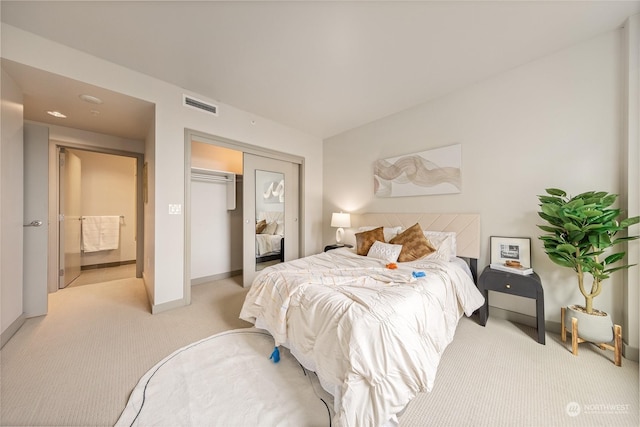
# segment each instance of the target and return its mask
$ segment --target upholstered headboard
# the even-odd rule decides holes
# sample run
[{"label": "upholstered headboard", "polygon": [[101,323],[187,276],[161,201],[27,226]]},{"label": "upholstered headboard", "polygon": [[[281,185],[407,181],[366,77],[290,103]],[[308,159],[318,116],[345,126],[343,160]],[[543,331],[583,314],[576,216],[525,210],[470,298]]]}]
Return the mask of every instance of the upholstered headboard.
[{"label": "upholstered headboard", "polygon": [[478,259],[480,255],[480,215],[476,213],[369,213],[355,214],[351,213],[352,224],[352,228],[367,226],[386,226],[391,227],[399,225],[406,229],[418,222],[424,230],[439,231],[450,231],[456,233],[457,247],[457,256],[468,258]]},{"label": "upholstered headboard", "polygon": [[274,222],[282,222],[284,218],[284,213],[282,212],[276,212],[267,211],[263,212],[258,212],[257,215],[257,220],[263,220],[263,219],[267,221],[267,223]]}]

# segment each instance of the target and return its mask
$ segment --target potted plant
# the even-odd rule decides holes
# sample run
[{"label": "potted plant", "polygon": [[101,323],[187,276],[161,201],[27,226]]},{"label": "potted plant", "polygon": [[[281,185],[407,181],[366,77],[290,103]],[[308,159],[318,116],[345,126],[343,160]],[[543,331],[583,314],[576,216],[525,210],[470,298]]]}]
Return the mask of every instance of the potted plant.
[{"label": "potted plant", "polygon": [[[552,261],[559,265],[573,269],[577,275],[578,286],[585,299],[585,306],[574,305],[567,307],[564,324],[571,324],[571,317],[578,318],[580,339],[595,343],[605,343],[613,340],[613,324],[608,314],[593,308],[593,299],[601,293],[603,283],[615,271],[629,268],[633,266],[624,263],[613,266],[624,258],[625,252],[618,252],[608,249],[621,243],[637,239],[638,236],[616,237],[617,233],[640,221],[639,216],[617,221],[622,214],[621,210],[612,207],[619,195],[592,191],[587,192],[571,197],[562,189],[548,188],[545,195],[539,195],[540,209],[539,216],[549,224],[537,226],[547,233],[539,237],[544,243],[544,250]],[[592,280],[590,288],[585,281],[589,275]]]}]

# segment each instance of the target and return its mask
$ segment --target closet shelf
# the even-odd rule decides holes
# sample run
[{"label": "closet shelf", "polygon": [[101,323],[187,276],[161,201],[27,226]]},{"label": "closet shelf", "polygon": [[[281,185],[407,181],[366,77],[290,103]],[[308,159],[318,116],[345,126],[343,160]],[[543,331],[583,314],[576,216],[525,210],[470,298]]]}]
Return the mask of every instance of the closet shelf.
[{"label": "closet shelf", "polygon": [[216,183],[225,183],[227,186],[227,210],[236,210],[236,174],[232,172],[212,170],[211,169],[195,168],[191,167],[191,180],[194,181]]},{"label": "closet shelf", "polygon": [[207,169],[195,168],[191,168],[191,176],[192,180],[197,180],[217,182],[235,182],[235,173],[230,172],[213,170]]}]

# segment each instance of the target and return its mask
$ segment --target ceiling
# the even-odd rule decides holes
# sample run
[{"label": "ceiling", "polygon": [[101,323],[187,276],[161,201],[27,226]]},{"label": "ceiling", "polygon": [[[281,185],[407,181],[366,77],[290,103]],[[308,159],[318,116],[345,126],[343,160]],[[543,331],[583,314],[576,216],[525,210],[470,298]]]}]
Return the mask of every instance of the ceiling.
[{"label": "ceiling", "polygon": [[[25,119],[110,135],[133,140],[145,140],[155,112],[154,104],[128,96],[11,61],[2,59],[2,67],[16,82],[23,92],[24,112]],[[101,104],[83,100],[81,95],[89,95],[100,100]],[[47,111],[57,111],[67,115],[64,119],[51,116]]]},{"label": "ceiling", "polygon": [[[0,4],[3,22],[178,86],[216,102],[227,104],[323,138],[329,137],[436,98],[593,37],[620,27],[627,17],[640,12],[640,1],[390,1],[248,2],[192,1],[113,1],[47,2],[3,0]],[[22,65],[13,63],[10,73],[27,94],[24,115],[42,114],[45,108],[64,109],[78,103],[78,95],[91,89],[107,97],[104,90],[31,69],[23,74]],[[96,122],[103,121],[103,127],[124,126],[124,120],[110,122],[112,103],[120,97],[115,96],[99,106],[100,114],[83,118],[78,128],[92,130]],[[130,108],[141,108],[143,117],[153,106],[125,96],[122,102]],[[121,135],[139,135],[141,129],[124,131]]]}]

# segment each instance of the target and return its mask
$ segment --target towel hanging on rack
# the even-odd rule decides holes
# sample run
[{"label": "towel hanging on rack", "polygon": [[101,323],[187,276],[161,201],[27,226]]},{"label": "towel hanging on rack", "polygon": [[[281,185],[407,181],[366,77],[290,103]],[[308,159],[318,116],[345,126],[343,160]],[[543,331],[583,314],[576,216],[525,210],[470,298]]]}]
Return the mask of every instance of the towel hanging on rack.
[{"label": "towel hanging on rack", "polygon": [[119,245],[120,225],[121,216],[84,216],[82,223],[82,248],[83,252],[95,252],[105,250],[109,250],[118,249]]}]

